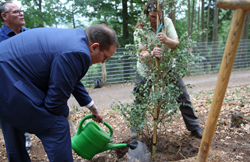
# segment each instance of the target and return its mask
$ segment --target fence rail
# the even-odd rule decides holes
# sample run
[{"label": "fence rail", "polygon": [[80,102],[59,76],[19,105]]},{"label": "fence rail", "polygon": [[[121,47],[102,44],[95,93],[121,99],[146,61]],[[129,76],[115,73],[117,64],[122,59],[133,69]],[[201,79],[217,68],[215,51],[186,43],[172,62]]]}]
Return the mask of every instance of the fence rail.
[{"label": "fence rail", "polygon": [[[208,43],[202,42],[198,43],[196,47],[192,51],[192,55],[199,55],[204,57],[206,59],[201,62],[196,63],[194,66],[192,65],[189,70],[189,75],[194,75],[214,73],[219,73],[220,66],[224,52],[226,42],[222,41],[217,42],[206,42]],[[124,55],[123,52],[127,51],[123,48],[119,48],[114,55],[110,58],[108,62],[105,62],[106,69],[107,75],[107,84],[113,84],[131,82],[135,76],[135,72],[136,62],[135,60],[131,60],[129,55]],[[237,70],[250,69],[250,40],[246,39],[240,41],[236,57],[233,66],[233,70]],[[95,64],[90,67],[88,72],[82,80],[81,80],[86,87],[94,87],[94,79],[102,79],[102,67],[100,62],[99,64]]]}]

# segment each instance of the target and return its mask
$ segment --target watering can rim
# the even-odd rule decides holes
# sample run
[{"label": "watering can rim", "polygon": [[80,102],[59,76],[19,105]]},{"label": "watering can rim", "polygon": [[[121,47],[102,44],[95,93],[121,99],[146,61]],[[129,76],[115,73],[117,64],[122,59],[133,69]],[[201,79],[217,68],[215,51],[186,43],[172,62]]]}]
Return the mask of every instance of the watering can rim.
[{"label": "watering can rim", "polygon": [[[85,121],[85,120],[93,118],[95,118],[95,116],[93,115],[89,115],[91,114],[87,115],[80,121],[78,128],[77,133],[78,136],[80,134],[83,128],[82,126]],[[113,134],[113,130],[111,126],[105,121],[103,121],[103,123],[109,130],[110,131],[108,135],[109,135],[110,138]]]}]

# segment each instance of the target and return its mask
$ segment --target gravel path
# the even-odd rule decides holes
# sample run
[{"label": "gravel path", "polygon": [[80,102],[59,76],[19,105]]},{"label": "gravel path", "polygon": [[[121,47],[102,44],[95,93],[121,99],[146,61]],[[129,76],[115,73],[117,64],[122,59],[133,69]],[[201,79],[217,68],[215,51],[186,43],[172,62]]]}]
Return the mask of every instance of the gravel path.
[{"label": "gravel path", "polygon": [[[87,90],[92,98],[96,105],[101,109],[106,108],[104,109],[110,108],[110,103],[120,101],[124,103],[131,103],[133,100],[131,94],[132,91],[134,86],[134,83],[123,83],[125,84],[120,84],[108,85],[101,88],[95,89],[91,88],[87,88]],[[187,89],[189,93],[197,93],[203,91],[213,90],[215,89],[218,77],[218,73],[214,74],[200,75],[192,76],[188,76],[184,78],[183,79],[186,85],[187,84],[195,85],[196,86],[191,89]],[[232,87],[240,85],[245,85],[250,84],[250,70],[243,70],[239,71],[233,71],[231,74],[229,82],[228,87]],[[74,98],[73,95],[68,101],[69,108],[73,106],[71,105],[79,106],[77,102]]]}]

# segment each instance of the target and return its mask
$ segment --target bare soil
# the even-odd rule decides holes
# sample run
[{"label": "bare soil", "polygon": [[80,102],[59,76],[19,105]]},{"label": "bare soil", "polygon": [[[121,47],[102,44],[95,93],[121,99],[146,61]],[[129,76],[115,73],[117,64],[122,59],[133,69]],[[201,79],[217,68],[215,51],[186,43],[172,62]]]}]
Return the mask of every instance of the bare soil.
[{"label": "bare soil", "polygon": [[[247,162],[250,158],[250,74],[250,70],[243,71],[237,71],[232,73],[219,118],[217,124],[212,143],[207,160],[210,162],[236,162],[234,161]],[[188,132],[186,128],[180,112],[178,111],[170,123],[165,125],[165,129],[160,131],[157,138],[158,139],[156,157],[153,161],[179,161],[194,162],[198,153],[201,140],[190,136],[190,132]],[[104,120],[112,127],[114,132],[112,138],[115,141],[112,143],[118,143],[129,142],[132,140],[129,136],[129,129],[126,125],[126,121],[120,115],[119,110],[110,108],[109,104],[112,102],[121,101],[125,103],[130,103],[134,100],[131,94],[133,87],[133,83],[125,83],[127,84],[108,85],[98,89],[89,88],[87,89],[91,97],[101,110],[104,115]],[[203,128],[206,122],[216,83],[218,74],[211,74],[207,75],[193,76],[183,78],[186,84],[196,84],[194,88],[188,90],[195,109],[195,112],[198,117]],[[124,147],[124,148],[115,149],[95,155],[91,161],[98,162],[128,161],[128,148]],[[40,140],[35,135],[31,134],[32,139],[31,142],[32,144],[30,154],[32,162],[48,161],[47,157]],[[68,103],[71,110],[71,118],[74,124],[77,128],[82,118],[90,112],[87,109],[80,107],[72,96]],[[237,127],[230,127],[232,114],[237,112],[243,116],[243,122]],[[0,132],[0,161],[6,162],[8,161],[2,134]],[[79,156],[73,151],[74,162],[80,162],[89,161]],[[135,140],[139,140],[149,146],[149,142],[141,137]],[[72,130],[71,133],[73,137]]]}]

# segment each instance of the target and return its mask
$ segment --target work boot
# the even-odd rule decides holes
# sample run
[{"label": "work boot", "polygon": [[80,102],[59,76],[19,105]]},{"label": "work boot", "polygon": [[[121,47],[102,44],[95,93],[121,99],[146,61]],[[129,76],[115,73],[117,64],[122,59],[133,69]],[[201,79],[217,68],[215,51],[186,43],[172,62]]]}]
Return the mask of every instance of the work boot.
[{"label": "work boot", "polygon": [[201,129],[199,129],[192,131],[191,132],[191,136],[197,137],[197,138],[201,139],[203,135],[203,129],[199,128]]},{"label": "work boot", "polygon": [[130,136],[132,139],[136,139],[138,136],[138,135],[136,127],[131,127],[130,130]]}]

